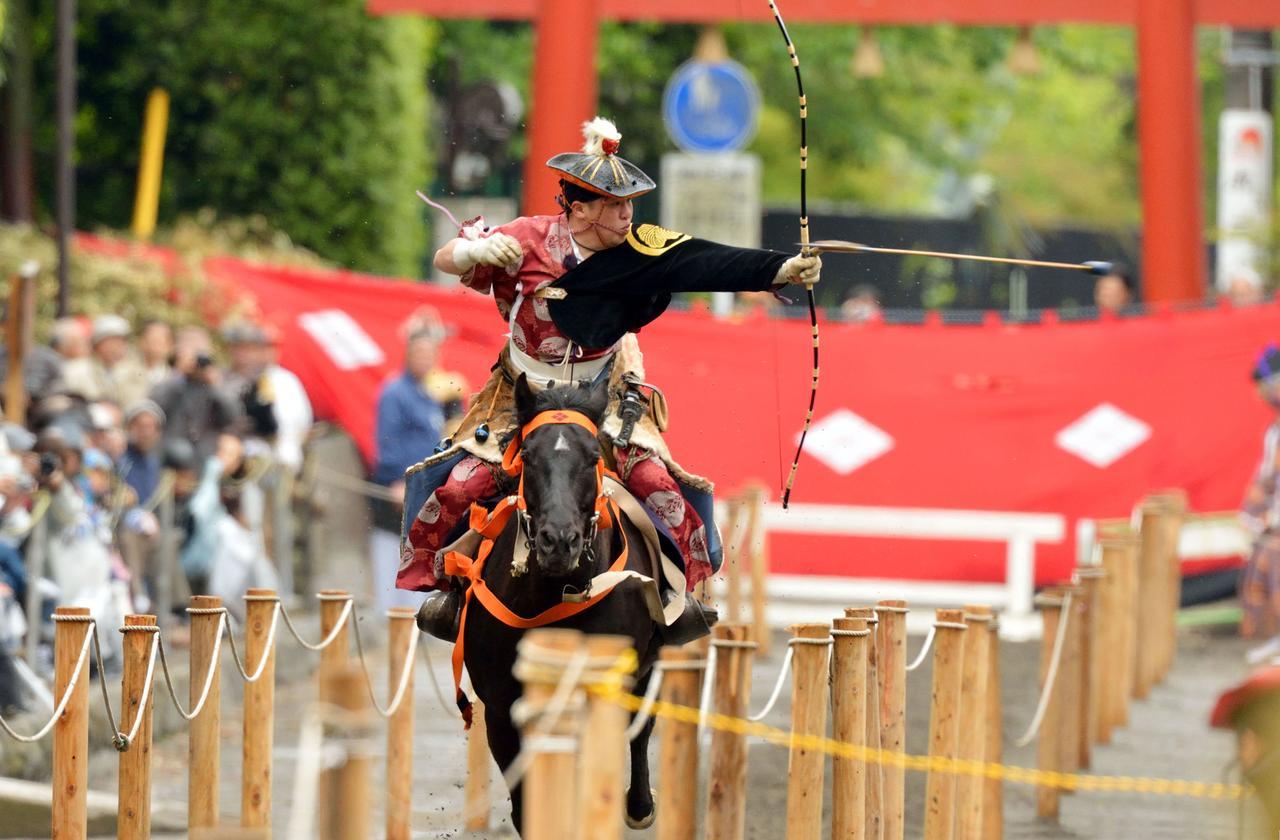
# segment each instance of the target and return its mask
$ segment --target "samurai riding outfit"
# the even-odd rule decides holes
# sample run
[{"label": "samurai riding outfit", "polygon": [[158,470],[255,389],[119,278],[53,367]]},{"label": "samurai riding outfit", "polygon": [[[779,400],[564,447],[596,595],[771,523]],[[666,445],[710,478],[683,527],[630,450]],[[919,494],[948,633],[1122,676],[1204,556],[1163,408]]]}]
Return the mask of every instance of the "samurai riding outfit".
[{"label": "samurai riding outfit", "polygon": [[721,561],[719,539],[712,522],[711,483],[684,470],[672,457],[661,435],[667,427],[667,410],[661,392],[644,382],[643,360],[635,333],[660,315],[677,292],[764,291],[775,285],[788,254],[719,245],[651,225],[631,224],[622,243],[593,253],[575,240],[568,213],[569,202],[609,197],[627,199],[652,191],[656,184],[636,166],[612,154],[617,148],[606,139],[613,125],[607,124],[605,144],[554,157],[547,164],[561,173],[566,213],[519,218],[489,231],[479,219],[465,224],[458,236],[467,243],[504,233],[518,241],[523,256],[507,266],[474,265],[460,276],[464,286],[492,296],[510,334],[487,383],[474,398],[455,435],[436,454],[406,471],[405,525],[397,587],[416,590],[450,590],[452,582],[444,573],[443,550],[457,538],[471,505],[512,492],[502,465],[503,449],[518,429],[514,405],[514,383],[522,373],[534,388],[578,382],[609,382],[610,406],[599,432],[605,457],[680,557],[688,590],[714,573]]}]

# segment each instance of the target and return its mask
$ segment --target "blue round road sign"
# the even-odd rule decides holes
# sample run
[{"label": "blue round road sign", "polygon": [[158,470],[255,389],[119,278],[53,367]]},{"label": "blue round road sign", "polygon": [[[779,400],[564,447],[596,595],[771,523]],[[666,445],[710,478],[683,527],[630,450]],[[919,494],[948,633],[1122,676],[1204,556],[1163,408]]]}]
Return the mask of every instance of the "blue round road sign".
[{"label": "blue round road sign", "polygon": [[731,60],[711,63],[691,60],[680,66],[670,79],[664,92],[663,115],[668,132],[677,146],[688,152],[722,152],[742,149],[753,137],[757,127],[760,97],[758,90],[749,72],[741,65]]}]

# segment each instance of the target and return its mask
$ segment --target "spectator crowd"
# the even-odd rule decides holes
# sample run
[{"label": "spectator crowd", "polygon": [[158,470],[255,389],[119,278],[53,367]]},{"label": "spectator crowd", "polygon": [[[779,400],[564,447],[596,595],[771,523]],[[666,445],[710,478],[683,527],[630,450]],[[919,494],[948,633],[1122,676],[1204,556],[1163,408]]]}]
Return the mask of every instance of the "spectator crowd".
[{"label": "spectator crowd", "polygon": [[[119,626],[124,614],[184,605],[188,594],[219,594],[232,609],[247,586],[274,586],[277,565],[293,558],[269,558],[271,521],[267,514],[275,489],[291,486],[302,465],[303,446],[312,425],[311,405],[297,377],[277,363],[275,337],[260,324],[240,320],[223,326],[219,348],[208,329],[148,321],[135,327],[121,316],[58,319],[48,344],[33,345],[21,360],[23,406],[8,406],[0,442],[0,710],[21,703],[10,674],[22,664],[14,659],[29,632],[45,643],[53,637],[50,616],[54,605],[88,607],[105,627]],[[0,348],[0,367],[8,381],[9,353]],[[119,644],[111,632],[101,638]]]}]

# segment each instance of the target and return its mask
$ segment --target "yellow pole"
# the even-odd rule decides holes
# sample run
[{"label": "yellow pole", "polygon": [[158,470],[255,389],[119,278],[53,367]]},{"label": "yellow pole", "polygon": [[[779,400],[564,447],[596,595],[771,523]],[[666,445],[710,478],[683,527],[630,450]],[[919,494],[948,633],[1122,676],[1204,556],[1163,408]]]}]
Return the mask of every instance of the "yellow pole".
[{"label": "yellow pole", "polygon": [[169,110],[169,95],[164,89],[156,88],[151,91],[148,97],[145,114],[132,229],[135,238],[144,240],[149,239],[155,231],[162,174],[163,157]]}]

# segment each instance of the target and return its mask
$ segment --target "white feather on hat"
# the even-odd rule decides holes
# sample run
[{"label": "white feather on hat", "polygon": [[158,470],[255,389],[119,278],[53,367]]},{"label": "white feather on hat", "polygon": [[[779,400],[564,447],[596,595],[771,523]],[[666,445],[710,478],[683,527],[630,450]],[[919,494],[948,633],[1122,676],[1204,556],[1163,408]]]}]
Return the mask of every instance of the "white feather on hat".
[{"label": "white feather on hat", "polygon": [[[584,123],[582,128],[585,140],[582,150],[584,154],[599,156],[616,152],[621,136],[614,123],[607,119],[598,116],[593,119]],[[605,141],[611,141],[612,149],[606,152]]]}]

